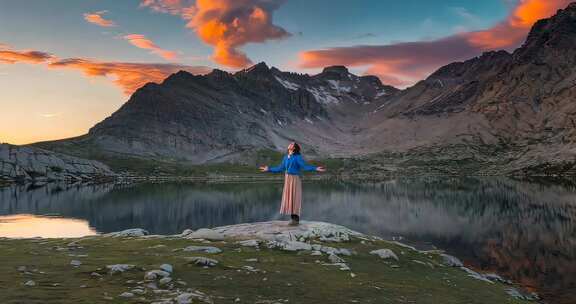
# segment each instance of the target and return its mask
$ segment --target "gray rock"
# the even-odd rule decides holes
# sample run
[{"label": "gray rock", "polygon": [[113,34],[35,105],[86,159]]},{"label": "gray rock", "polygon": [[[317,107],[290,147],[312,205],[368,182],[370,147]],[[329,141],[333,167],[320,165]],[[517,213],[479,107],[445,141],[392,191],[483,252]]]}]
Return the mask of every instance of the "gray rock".
[{"label": "gray rock", "polygon": [[146,273],[144,277],[145,280],[156,280],[162,278],[169,277],[170,275],[170,273],[163,270],[151,270]]},{"label": "gray rock", "polygon": [[123,293],[119,295],[119,297],[124,298],[133,298],[134,296],[134,294],[130,292],[123,292]]},{"label": "gray rock", "polygon": [[188,252],[201,252],[205,253],[214,254],[220,253],[223,251],[222,250],[216,247],[210,246],[188,246],[183,249],[183,251]]},{"label": "gray rock", "polygon": [[36,282],[32,280],[30,280],[26,282],[25,281],[24,285],[29,287],[33,287],[36,286]]},{"label": "gray rock", "polygon": [[72,260],[71,262],[70,260],[70,265],[75,266],[73,267],[78,267],[83,264],[82,263],[82,262],[78,260]]},{"label": "gray rock", "polygon": [[399,259],[398,257],[392,250],[388,249],[377,249],[379,250],[374,250],[370,252],[370,254],[379,256],[380,258],[385,259],[390,259],[390,258],[394,259],[398,261]]},{"label": "gray rock", "polygon": [[56,180],[64,181],[73,178],[83,180],[90,180],[102,177],[110,177],[115,175],[107,166],[97,161],[87,160],[42,149],[28,146],[18,146],[7,144],[0,144],[0,177],[4,177],[13,180],[31,182],[38,186],[44,185],[48,182]]},{"label": "gray rock", "polygon": [[332,263],[345,263],[345,260],[332,253],[328,255],[328,260]]},{"label": "gray rock", "polygon": [[161,286],[166,285],[170,283],[171,281],[172,283],[172,278],[170,277],[165,277],[159,280],[160,287]]},{"label": "gray rock", "polygon": [[190,263],[194,264],[198,266],[205,266],[212,267],[217,265],[218,263],[218,261],[217,260],[204,257],[186,257],[187,262]]},{"label": "gray rock", "polygon": [[259,247],[260,241],[261,240],[253,239],[249,239],[251,240],[246,240],[240,241],[237,243],[241,246],[248,247]]},{"label": "gray rock", "polygon": [[134,229],[129,229],[117,232],[107,233],[109,234],[104,234],[104,236],[113,237],[140,237],[144,236],[149,235],[149,231],[139,228],[132,228]]},{"label": "gray rock", "polygon": [[453,256],[446,254],[441,254],[441,256],[443,260],[444,265],[451,267],[463,267],[463,263],[457,258]]},{"label": "gray rock", "polygon": [[168,272],[169,273],[173,273],[173,266],[169,264],[161,264],[159,268],[164,271]]},{"label": "gray rock", "polygon": [[111,265],[107,265],[106,268],[109,269],[109,273],[112,274],[123,273],[123,272],[131,270],[135,268],[135,265],[129,264],[115,264]]},{"label": "gray rock", "polygon": [[215,240],[219,241],[224,239],[224,236],[220,233],[214,230],[205,228],[202,228],[186,235],[185,238],[192,239],[198,239]]}]

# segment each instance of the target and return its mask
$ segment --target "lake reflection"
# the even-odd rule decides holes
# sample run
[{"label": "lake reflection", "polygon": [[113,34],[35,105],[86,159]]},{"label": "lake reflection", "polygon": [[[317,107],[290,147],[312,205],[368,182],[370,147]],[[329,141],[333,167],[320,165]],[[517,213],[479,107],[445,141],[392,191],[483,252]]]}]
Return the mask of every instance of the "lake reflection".
[{"label": "lake reflection", "polygon": [[[369,184],[309,182],[304,184],[303,218],[341,224],[362,232],[389,238],[400,235],[407,242],[422,248],[442,248],[464,260],[466,264],[482,269],[495,271],[530,288],[537,288],[549,303],[576,303],[576,189],[569,187],[519,182],[503,179],[402,179]],[[27,190],[16,187],[0,189],[0,236],[30,236],[14,233],[19,230],[29,232],[32,227],[24,222],[7,222],[1,217],[22,214],[44,215],[48,214],[83,221],[94,231],[102,233],[137,227],[145,228],[152,233],[167,234],[178,233],[187,228],[197,228],[276,219],[282,187],[280,183],[248,183],[244,184],[151,184],[124,186],[104,185],[68,188],[54,185],[37,189]],[[61,236],[68,236],[88,227],[63,229]],[[71,227],[69,223],[61,222],[62,227]],[[10,227],[11,234],[6,233],[6,227]]]}]

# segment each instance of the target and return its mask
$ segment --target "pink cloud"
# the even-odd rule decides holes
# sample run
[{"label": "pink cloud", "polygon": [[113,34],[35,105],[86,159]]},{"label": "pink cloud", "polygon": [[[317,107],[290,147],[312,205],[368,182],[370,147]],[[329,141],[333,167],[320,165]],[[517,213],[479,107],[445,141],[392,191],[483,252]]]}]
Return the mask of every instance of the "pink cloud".
[{"label": "pink cloud", "polygon": [[505,20],[486,30],[461,33],[435,40],[399,43],[387,45],[362,45],[347,47],[339,47],[316,50],[304,51],[299,54],[299,67],[304,68],[317,68],[332,65],[341,65],[367,67],[366,73],[377,75],[385,82],[402,87],[410,85],[424,78],[439,67],[454,61],[463,60],[479,55],[484,51],[503,49],[511,50],[519,46],[525,38],[531,27],[538,20],[553,15],[555,11],[568,5],[571,0],[520,0]]},{"label": "pink cloud", "polygon": [[180,0],[145,0],[141,2],[141,6],[149,7],[155,11],[179,15],[188,22],[186,27],[194,30],[202,41],[214,47],[213,60],[221,65],[234,68],[241,68],[253,64],[245,53],[239,49],[249,43],[262,43],[269,40],[281,39],[291,36],[287,31],[272,23],[272,13],[285,2],[281,0],[274,1],[268,0],[196,0],[194,4]]},{"label": "pink cloud", "polygon": [[139,48],[150,50],[150,52],[159,56],[167,60],[177,60],[178,56],[177,52],[166,50],[161,48],[152,41],[147,38],[143,35],[137,34],[132,34],[123,36],[124,39],[128,41],[133,45]]},{"label": "pink cloud", "polygon": [[100,12],[86,13],[84,15],[84,19],[88,22],[103,27],[112,27],[116,26],[115,22],[108,20],[101,16],[106,13],[108,12],[106,11],[98,11]]},{"label": "pink cloud", "polygon": [[61,59],[51,54],[45,52],[35,51],[0,50],[0,64],[13,64],[17,63],[34,64],[42,64],[51,69],[73,69],[81,71],[88,77],[106,77],[110,79],[128,95],[132,93],[140,87],[149,82],[154,82],[158,83],[164,80],[168,76],[181,70],[187,71],[194,74],[204,74],[211,71],[209,67],[172,64],[146,63],[114,62],[102,61],[84,58],[71,58]]}]

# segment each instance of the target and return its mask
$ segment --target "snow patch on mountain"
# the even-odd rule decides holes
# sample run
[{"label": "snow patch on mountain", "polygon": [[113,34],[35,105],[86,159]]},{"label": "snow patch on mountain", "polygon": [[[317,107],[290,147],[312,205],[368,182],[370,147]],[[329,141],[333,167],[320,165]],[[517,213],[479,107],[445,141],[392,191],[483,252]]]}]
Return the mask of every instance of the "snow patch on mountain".
[{"label": "snow patch on mountain", "polygon": [[287,89],[292,90],[297,90],[301,87],[297,84],[281,78],[277,76],[274,76],[277,81],[283,86]]},{"label": "snow patch on mountain", "polygon": [[327,80],[330,85],[340,94],[343,92],[347,92],[345,93],[351,92],[352,88],[348,86],[343,86],[340,81],[336,80]]},{"label": "snow patch on mountain", "polygon": [[313,88],[315,87],[310,87],[306,89],[312,94],[319,103],[328,104],[333,104],[338,103],[341,101],[339,99],[334,96],[323,87]]}]

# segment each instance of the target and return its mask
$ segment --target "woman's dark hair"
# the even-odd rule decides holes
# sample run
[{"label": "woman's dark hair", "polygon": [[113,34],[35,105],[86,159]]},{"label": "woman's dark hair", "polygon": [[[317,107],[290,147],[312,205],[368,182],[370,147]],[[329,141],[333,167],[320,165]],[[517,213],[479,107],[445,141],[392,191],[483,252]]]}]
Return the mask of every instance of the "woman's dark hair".
[{"label": "woman's dark hair", "polygon": [[294,143],[293,155],[294,154],[300,154],[300,149],[301,151],[300,145],[296,143]]}]

